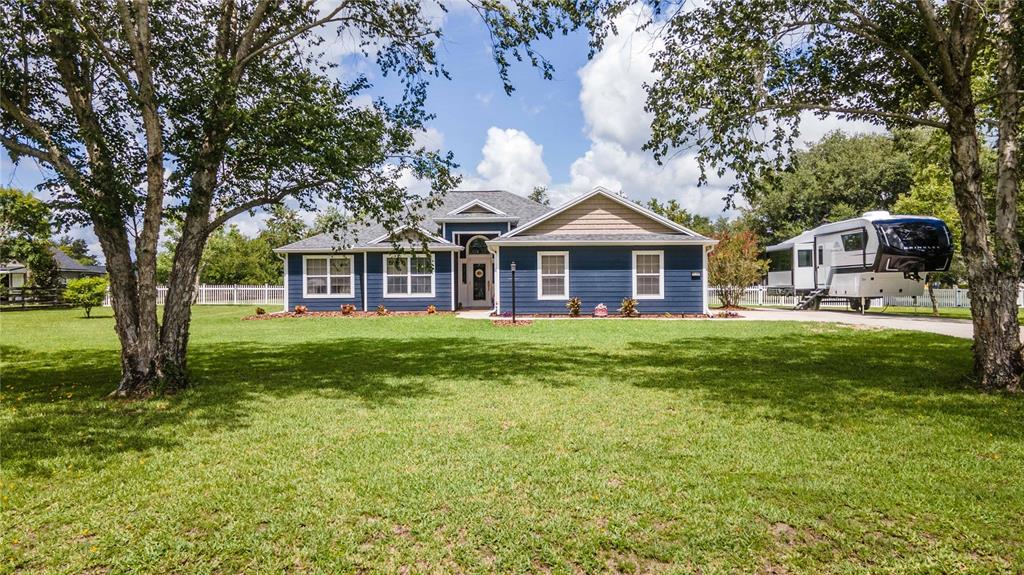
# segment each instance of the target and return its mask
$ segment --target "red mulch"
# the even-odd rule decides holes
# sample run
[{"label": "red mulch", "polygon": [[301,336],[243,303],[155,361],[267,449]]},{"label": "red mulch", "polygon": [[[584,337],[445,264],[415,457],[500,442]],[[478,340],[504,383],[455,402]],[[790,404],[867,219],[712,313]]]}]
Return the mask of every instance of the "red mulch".
[{"label": "red mulch", "polygon": [[[595,319],[653,319],[663,318],[670,319],[686,318],[695,319],[705,319],[715,317],[740,317],[736,314],[727,316],[718,315],[714,316],[706,314],[672,314],[668,313],[658,314],[639,314],[632,316],[624,316],[616,314],[610,314],[604,317],[584,315],[573,317],[568,314],[557,314],[553,313],[543,314],[532,313],[527,316],[534,318],[556,318],[579,319],[588,319],[593,317]],[[506,316],[500,318],[492,315],[492,320],[496,321],[501,320],[509,321],[511,319]]]},{"label": "red mulch", "polygon": [[533,320],[525,319],[517,319],[515,323],[512,322],[510,318],[492,318],[492,325],[500,327],[507,327],[512,328],[525,327],[533,324]]},{"label": "red mulch", "polygon": [[254,315],[243,317],[242,320],[266,320],[284,318],[316,318],[320,317],[355,318],[380,317],[391,316],[415,316],[438,315],[452,315],[452,312],[443,312],[439,311],[432,314],[425,311],[390,311],[384,316],[380,315],[373,311],[366,312],[360,311],[355,311],[349,314],[344,314],[339,311],[308,311],[301,314],[293,312],[286,312],[270,313],[262,315]]}]

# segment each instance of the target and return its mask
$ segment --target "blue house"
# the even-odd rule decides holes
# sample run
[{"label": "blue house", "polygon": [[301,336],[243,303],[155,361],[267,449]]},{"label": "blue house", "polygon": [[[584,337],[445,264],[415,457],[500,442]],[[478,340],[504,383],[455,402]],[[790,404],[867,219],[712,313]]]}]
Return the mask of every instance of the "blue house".
[{"label": "blue house", "polygon": [[382,304],[390,310],[422,311],[432,304],[439,310],[490,309],[500,314],[512,311],[512,266],[515,270],[516,305],[518,313],[568,313],[565,304],[571,296],[581,298],[585,313],[601,302],[614,311],[624,297],[636,298],[640,313],[706,313],[706,254],[716,242],[600,187],[555,209],[505,191],[458,191],[449,193],[440,207],[423,216],[421,225],[390,234],[380,225],[367,225],[336,234],[320,234],[274,250],[285,257],[286,310],[301,304],[312,310],[336,310],[345,303],[370,312]]}]

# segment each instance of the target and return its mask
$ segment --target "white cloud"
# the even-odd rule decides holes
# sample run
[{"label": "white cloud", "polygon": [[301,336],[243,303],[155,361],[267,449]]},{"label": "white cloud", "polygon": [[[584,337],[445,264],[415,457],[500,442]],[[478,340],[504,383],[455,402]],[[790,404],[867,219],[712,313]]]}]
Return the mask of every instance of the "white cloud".
[{"label": "white cloud", "polygon": [[433,127],[428,127],[420,131],[415,134],[415,142],[417,146],[421,146],[430,151],[439,151],[443,149],[444,145],[444,133]]},{"label": "white cloud", "polygon": [[614,142],[630,149],[640,148],[649,138],[652,115],[642,109],[647,96],[643,84],[652,82],[655,78],[652,54],[664,44],[648,32],[632,32],[638,15],[634,12],[625,14],[617,20],[619,35],[609,37],[603,49],[589,62],[577,72],[581,82],[580,103],[586,125],[586,132],[592,140]]},{"label": "white cloud", "polygon": [[532,140],[525,132],[515,129],[503,129],[491,126],[487,133],[487,140],[482,150],[483,159],[476,168],[477,177],[466,177],[462,185],[464,189],[482,188],[502,189],[523,195],[527,194],[537,185],[548,186],[552,180],[542,157],[543,147]]},{"label": "white cloud", "polygon": [[[552,185],[551,195],[555,202],[568,200],[599,185],[623,193],[633,199],[675,199],[689,211],[713,217],[723,214],[727,189],[732,182],[731,178],[720,179],[709,173],[708,185],[698,186],[700,171],[695,155],[683,153],[670,157],[659,165],[642,146],[649,140],[652,115],[644,110],[647,96],[643,86],[658,79],[653,70],[653,54],[665,46],[655,27],[636,32],[636,25],[648,19],[650,11],[641,5],[627,11],[616,21],[619,34],[608,38],[602,50],[577,72],[581,83],[580,103],[585,123],[584,131],[591,142],[590,149],[571,164],[568,182]],[[821,119],[808,112],[801,117],[801,142],[818,140],[826,133],[838,129],[853,133],[878,132],[883,129],[865,122],[850,122],[832,118]]]}]

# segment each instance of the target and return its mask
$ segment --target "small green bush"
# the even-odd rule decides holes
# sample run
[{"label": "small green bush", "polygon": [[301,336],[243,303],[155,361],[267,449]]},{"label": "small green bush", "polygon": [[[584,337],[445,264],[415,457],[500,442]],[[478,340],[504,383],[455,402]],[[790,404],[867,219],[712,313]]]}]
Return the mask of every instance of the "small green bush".
[{"label": "small green bush", "polygon": [[91,317],[91,308],[101,306],[105,297],[108,283],[105,277],[86,277],[69,280],[63,294],[64,301],[72,306],[84,308],[86,317]]},{"label": "small green bush", "polygon": [[257,307],[255,311],[256,315],[264,315],[267,313],[265,309],[261,307]]}]

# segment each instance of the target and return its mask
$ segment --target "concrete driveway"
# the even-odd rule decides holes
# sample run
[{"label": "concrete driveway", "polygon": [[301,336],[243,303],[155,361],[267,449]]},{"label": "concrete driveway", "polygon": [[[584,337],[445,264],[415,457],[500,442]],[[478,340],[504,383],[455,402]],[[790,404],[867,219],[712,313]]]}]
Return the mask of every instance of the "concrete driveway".
[{"label": "concrete driveway", "polygon": [[[967,339],[973,339],[973,330],[972,321],[965,319],[939,318],[922,316],[916,317],[868,313],[863,315],[852,312],[824,311],[801,311],[781,309],[767,309],[762,308],[739,311],[741,318],[726,321],[785,321],[838,323],[878,328],[920,331]],[[458,312],[458,317],[469,319],[489,319],[490,310],[470,310]],[[648,321],[708,321],[699,319],[666,319],[653,317],[644,319]],[[522,319],[568,319],[567,317],[535,318],[523,313]]]},{"label": "concrete driveway", "polygon": [[751,309],[739,312],[743,320],[784,321],[839,323],[879,328],[920,331],[968,339],[973,338],[973,328],[971,320],[961,319],[926,317],[915,317],[869,313],[863,315],[852,312],[824,311],[802,311],[779,309]]}]

